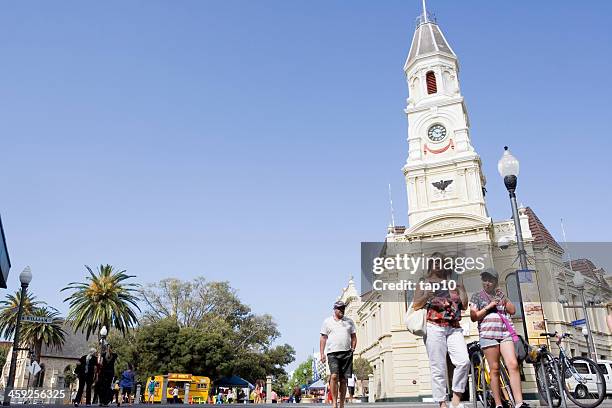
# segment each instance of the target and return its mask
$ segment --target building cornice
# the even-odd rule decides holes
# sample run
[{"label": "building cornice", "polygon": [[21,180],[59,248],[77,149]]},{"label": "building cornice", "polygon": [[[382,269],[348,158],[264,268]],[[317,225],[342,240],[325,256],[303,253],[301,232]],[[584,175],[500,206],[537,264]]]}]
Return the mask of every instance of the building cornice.
[{"label": "building cornice", "polygon": [[[439,160],[434,163],[429,162],[424,160],[412,161],[410,163],[406,163],[402,168],[404,176],[408,176],[408,172],[413,172],[417,170],[421,170],[439,168],[445,166],[454,165],[459,168],[463,167],[467,168],[480,167],[480,156],[476,153],[472,151],[466,151],[462,152],[459,152],[447,159],[443,160]],[[463,164],[468,161],[473,162],[473,165],[465,165]]]},{"label": "building cornice", "polygon": [[429,111],[432,108],[436,108],[443,107],[455,104],[464,102],[463,96],[456,96],[454,97],[446,95],[442,95],[438,96],[430,96],[413,107],[406,107],[403,111],[407,114]]}]

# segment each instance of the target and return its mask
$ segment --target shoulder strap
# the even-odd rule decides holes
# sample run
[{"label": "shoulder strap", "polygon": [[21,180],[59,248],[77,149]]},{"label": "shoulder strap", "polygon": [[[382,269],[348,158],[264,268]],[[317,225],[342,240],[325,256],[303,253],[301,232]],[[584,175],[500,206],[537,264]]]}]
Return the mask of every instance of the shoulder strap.
[{"label": "shoulder strap", "polygon": [[501,319],[504,323],[511,336],[513,340],[513,342],[517,342],[519,339],[517,334],[513,327],[508,320],[503,314],[498,313]]},{"label": "shoulder strap", "polygon": [[[515,330],[503,313],[496,312],[505,325],[513,340],[513,342],[517,342],[518,340],[518,336]],[[491,300],[490,296],[485,292],[487,291],[482,290],[481,293],[485,295],[490,302]]]}]

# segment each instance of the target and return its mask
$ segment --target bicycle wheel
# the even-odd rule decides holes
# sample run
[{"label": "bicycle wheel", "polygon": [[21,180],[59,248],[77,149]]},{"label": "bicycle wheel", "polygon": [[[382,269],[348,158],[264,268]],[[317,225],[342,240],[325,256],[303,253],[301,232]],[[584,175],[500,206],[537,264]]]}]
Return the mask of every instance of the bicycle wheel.
[{"label": "bicycle wheel", "polygon": [[516,402],[514,398],[511,386],[508,372],[503,362],[500,362],[500,382],[502,394],[502,398],[507,401],[509,407],[513,408],[516,406]]},{"label": "bicycle wheel", "polygon": [[567,397],[575,404],[582,408],[594,408],[601,404],[606,395],[606,385],[604,376],[600,369],[595,362],[588,358],[584,357],[573,357],[566,362],[570,365],[564,368],[563,377],[563,384]]},{"label": "bicycle wheel", "polygon": [[473,385],[472,390],[472,400],[475,408],[490,408],[495,406],[490,389],[489,385],[486,380],[486,375],[483,354],[477,353],[472,356],[471,363],[471,373]]},{"label": "bicycle wheel", "polygon": [[[546,403],[554,408],[558,408],[561,404],[561,396],[558,384],[558,380],[555,371],[554,366],[556,363],[551,355],[547,352],[541,356],[540,362],[535,367],[536,381],[539,394]],[[552,401],[552,403],[548,402],[547,388],[549,390]]]}]

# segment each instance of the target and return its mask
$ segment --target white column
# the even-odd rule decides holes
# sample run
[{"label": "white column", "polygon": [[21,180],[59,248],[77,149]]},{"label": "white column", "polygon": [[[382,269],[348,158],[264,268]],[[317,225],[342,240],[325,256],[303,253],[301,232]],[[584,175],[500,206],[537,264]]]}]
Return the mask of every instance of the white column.
[{"label": "white column", "polygon": [[184,393],[183,404],[188,404],[190,403],[189,399],[190,383],[188,382],[187,381],[184,385]]},{"label": "white column", "polygon": [[270,375],[266,376],[266,403],[270,404],[271,402],[272,404],[272,377],[273,376]]}]

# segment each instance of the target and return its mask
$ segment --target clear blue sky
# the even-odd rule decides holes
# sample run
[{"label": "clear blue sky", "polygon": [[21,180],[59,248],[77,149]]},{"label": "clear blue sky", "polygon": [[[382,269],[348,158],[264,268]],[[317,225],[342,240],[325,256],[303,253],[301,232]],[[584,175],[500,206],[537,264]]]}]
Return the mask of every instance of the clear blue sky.
[{"label": "clear blue sky", "polygon": [[[40,297],[65,312],[58,290],[68,282],[84,278],[84,264],[109,263],[135,274],[143,284],[167,277],[228,279],[255,312],[274,314],[285,341],[295,346],[300,361],[317,346],[319,325],[350,274],[359,275],[359,243],[383,239],[390,219],[386,185],[391,182],[398,223],[406,223],[406,194],[401,168],[407,156],[405,105],[407,89],[402,71],[421,1],[146,1],[3,2],[0,7],[0,183],[2,190],[0,205],[13,264],[9,290],[16,290],[19,270],[30,264],[34,275],[31,287]],[[518,200],[534,209],[553,234],[559,236],[559,219],[564,216],[569,240],[610,241],[610,130],[612,59],[610,51],[612,3],[606,1],[502,2],[429,0],[429,5],[461,62],[460,80],[470,116],[472,141],[481,156],[488,181],[488,206],[493,219],[508,218],[510,211],[504,186],[495,169],[505,143],[522,162]]]}]

